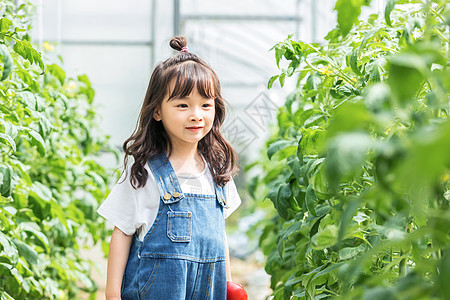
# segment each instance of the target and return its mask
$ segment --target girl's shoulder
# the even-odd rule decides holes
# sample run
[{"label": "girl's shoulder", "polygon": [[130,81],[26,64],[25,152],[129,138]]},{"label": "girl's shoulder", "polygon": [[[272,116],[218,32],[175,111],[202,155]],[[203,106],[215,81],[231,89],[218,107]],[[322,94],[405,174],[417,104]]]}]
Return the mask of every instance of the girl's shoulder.
[{"label": "girl's shoulder", "polygon": [[151,171],[147,166],[145,167],[149,173],[146,184],[143,188],[136,189],[132,186],[130,178],[131,164],[125,168],[128,173],[124,172],[118,181],[111,190],[109,194],[97,210],[98,213],[117,227],[123,232],[128,235],[132,235],[138,227],[147,222],[147,218],[146,213],[152,213],[158,210],[159,200],[159,193],[155,192],[155,189],[157,189],[156,182]]},{"label": "girl's shoulder", "polygon": [[[158,188],[157,183],[153,174],[151,168],[147,162],[144,167],[148,175],[145,186],[135,189],[133,186],[131,173],[132,163],[130,163],[124,169],[119,179],[110,192],[117,191],[130,193],[137,194],[143,194]],[[137,188],[137,181],[134,182],[134,184]]]},{"label": "girl's shoulder", "polygon": [[[131,179],[132,181],[131,173],[131,169],[133,165],[133,164],[131,161],[123,170],[121,175],[117,183],[118,184],[127,184],[131,185]],[[147,172],[148,173],[147,184],[152,181],[155,181],[155,178],[152,171],[148,161],[144,166],[144,168]]]}]

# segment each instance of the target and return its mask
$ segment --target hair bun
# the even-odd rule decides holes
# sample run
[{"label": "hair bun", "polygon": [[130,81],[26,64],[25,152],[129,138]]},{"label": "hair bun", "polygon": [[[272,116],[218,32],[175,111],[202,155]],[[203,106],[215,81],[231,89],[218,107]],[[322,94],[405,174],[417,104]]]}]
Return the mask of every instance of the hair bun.
[{"label": "hair bun", "polygon": [[170,47],[178,51],[182,51],[180,50],[187,45],[187,41],[184,37],[180,36],[175,36],[177,37],[173,37],[170,41]]}]

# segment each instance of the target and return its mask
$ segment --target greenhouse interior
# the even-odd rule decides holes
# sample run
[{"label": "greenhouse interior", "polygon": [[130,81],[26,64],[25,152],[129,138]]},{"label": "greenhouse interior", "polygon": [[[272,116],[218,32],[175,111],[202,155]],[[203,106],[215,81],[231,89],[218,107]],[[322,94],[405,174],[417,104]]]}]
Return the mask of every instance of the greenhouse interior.
[{"label": "greenhouse interior", "polygon": [[354,299],[450,299],[450,150],[450,73],[449,68],[450,2],[446,0],[309,0],[263,1],[137,0],[132,2],[87,0],[0,0],[0,152],[0,299],[211,299],[215,300]]}]

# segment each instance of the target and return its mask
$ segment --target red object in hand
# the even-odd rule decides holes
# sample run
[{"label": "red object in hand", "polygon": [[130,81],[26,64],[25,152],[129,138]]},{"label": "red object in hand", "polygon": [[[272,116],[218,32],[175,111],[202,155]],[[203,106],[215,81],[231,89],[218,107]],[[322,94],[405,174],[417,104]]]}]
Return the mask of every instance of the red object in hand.
[{"label": "red object in hand", "polygon": [[241,285],[231,281],[227,281],[227,300],[247,300],[248,296],[247,297],[247,293],[245,290]]}]

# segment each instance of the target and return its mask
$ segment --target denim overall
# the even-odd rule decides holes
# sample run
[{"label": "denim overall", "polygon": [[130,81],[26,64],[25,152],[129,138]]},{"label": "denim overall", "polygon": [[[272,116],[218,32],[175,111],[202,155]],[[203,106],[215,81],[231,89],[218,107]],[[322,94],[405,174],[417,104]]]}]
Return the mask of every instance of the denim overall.
[{"label": "denim overall", "polygon": [[214,182],[215,190],[215,195],[183,193],[171,164],[164,151],[149,160],[150,166],[158,185],[161,201],[156,219],[146,234],[143,241],[139,240],[136,232],[133,237],[128,260],[123,277],[121,292],[122,299],[135,299],[169,300],[197,299],[226,300],[225,231],[223,212],[223,207],[228,207],[225,198],[225,189]]}]

